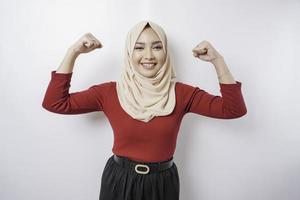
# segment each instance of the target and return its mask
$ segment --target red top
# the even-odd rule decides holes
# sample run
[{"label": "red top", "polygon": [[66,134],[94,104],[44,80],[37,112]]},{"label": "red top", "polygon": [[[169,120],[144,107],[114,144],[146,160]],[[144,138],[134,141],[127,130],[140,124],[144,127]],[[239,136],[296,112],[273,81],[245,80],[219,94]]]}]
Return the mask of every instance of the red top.
[{"label": "red top", "polygon": [[170,159],[175,152],[177,136],[183,116],[187,113],[195,113],[201,115],[215,118],[228,119],[238,118],[246,114],[247,111],[241,90],[241,82],[238,81],[234,84],[225,84],[219,83],[220,87],[221,96],[214,96],[199,88],[188,85],[181,82],[176,82],[175,90],[176,94],[176,105],[172,113],[167,116],[161,116],[155,117],[147,123],[134,119],[123,110],[119,102],[116,90],[116,82],[106,82],[92,86],[85,90],[73,93],[69,93],[71,78],[73,73],[62,74],[51,71],[51,80],[48,86],[42,105],[48,111],[61,114],[78,114],[99,111],[103,111],[110,123],[114,134],[114,142],[112,152],[120,156],[125,156],[133,160],[148,162],[158,162]]}]

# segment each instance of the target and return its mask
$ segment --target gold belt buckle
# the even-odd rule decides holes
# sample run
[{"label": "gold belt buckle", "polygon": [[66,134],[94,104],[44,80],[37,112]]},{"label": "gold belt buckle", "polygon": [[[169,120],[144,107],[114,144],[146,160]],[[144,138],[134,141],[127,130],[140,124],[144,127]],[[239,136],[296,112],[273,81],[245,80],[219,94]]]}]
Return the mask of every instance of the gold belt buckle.
[{"label": "gold belt buckle", "polygon": [[[148,174],[150,170],[149,166],[141,164],[137,164],[136,166],[135,164],[135,171],[140,174]],[[140,171],[139,172],[138,167],[144,167],[148,170],[144,171]]]}]

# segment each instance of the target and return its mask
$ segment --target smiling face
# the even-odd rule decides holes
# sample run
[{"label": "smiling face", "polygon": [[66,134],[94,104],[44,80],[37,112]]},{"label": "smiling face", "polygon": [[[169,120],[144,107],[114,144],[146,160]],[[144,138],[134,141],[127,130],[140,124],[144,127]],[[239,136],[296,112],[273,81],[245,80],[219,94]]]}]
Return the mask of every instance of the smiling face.
[{"label": "smiling face", "polygon": [[146,77],[153,77],[159,70],[163,65],[165,62],[166,58],[166,54],[163,49],[163,45],[161,41],[158,36],[151,27],[147,26],[142,32],[136,42],[134,48],[133,52],[132,57],[133,66],[138,73]]}]

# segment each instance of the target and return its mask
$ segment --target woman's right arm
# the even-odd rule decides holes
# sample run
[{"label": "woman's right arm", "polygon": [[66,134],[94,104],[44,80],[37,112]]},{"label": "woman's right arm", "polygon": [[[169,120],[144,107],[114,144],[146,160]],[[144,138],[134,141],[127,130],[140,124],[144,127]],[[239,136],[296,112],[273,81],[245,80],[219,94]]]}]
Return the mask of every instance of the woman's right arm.
[{"label": "woman's right arm", "polygon": [[74,44],[68,49],[67,53],[64,58],[59,67],[56,71],[58,73],[71,73],[73,70],[74,65],[75,61],[80,54],[87,53],[94,50],[95,49],[100,48],[104,47],[103,46],[98,39],[97,39],[90,33],[86,33]]},{"label": "woman's right arm", "polygon": [[68,73],[72,73],[74,66],[75,61],[79,55],[79,54],[75,52],[73,48],[69,48],[66,54],[59,67],[56,71],[58,73],[62,73],[66,74]]},{"label": "woman's right arm", "polygon": [[45,109],[51,112],[62,114],[77,114],[103,110],[104,97],[109,87],[109,83],[104,83],[92,86],[85,90],[79,92],[69,93],[70,84],[73,71],[74,64],[77,57],[82,53],[86,53],[98,48],[102,47],[101,43],[89,33],[82,37],[73,45],[69,48],[64,58],[59,67],[56,71],[51,71],[51,79],[47,88],[42,105]]}]

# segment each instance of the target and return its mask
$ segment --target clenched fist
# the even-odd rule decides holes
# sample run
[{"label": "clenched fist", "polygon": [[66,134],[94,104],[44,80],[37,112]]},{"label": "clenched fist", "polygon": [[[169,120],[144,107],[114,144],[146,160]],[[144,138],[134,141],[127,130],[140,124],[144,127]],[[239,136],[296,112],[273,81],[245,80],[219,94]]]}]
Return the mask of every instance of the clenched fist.
[{"label": "clenched fist", "polygon": [[90,33],[86,33],[74,44],[69,48],[74,52],[74,53],[78,55],[82,53],[87,53],[97,48],[102,48],[103,46],[100,41],[96,38]]},{"label": "clenched fist", "polygon": [[199,58],[200,59],[205,61],[212,62],[218,58],[222,58],[222,57],[214,48],[208,41],[204,40],[195,47],[192,51],[194,56]]}]

